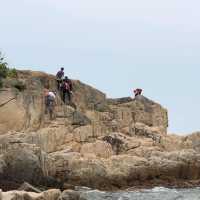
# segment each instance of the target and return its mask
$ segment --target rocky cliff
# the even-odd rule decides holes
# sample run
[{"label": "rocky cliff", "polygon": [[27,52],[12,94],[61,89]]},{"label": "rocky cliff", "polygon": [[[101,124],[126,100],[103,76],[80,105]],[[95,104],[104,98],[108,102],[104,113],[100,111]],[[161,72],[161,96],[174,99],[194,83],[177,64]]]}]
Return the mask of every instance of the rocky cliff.
[{"label": "rocky cliff", "polygon": [[51,121],[48,116],[44,114],[44,101],[43,92],[44,88],[50,88],[56,90],[55,77],[41,72],[23,71],[18,71],[18,77],[15,79],[10,79],[4,80],[4,86],[0,92],[0,188],[5,189],[15,189],[22,183],[26,181],[36,186],[53,187],[64,189],[79,185],[102,189],[117,189],[130,187],[146,183],[159,183],[176,184],[179,180],[198,181],[200,177],[199,133],[184,137],[167,134],[168,121],[167,110],[160,105],[141,95],[134,99],[129,97],[116,99],[107,99],[105,94],[79,81],[73,81],[74,88],[73,99],[73,105],[69,106],[65,105],[57,94],[57,104],[55,109],[56,119]]}]

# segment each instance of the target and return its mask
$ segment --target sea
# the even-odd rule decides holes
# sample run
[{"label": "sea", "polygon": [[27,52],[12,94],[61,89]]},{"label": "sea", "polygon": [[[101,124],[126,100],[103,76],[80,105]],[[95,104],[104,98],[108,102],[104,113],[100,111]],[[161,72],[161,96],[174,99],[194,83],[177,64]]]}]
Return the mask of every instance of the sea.
[{"label": "sea", "polygon": [[88,200],[200,200],[200,188],[184,189],[170,189],[162,187],[156,187],[152,189],[147,189],[135,191],[129,191],[107,192],[95,190],[91,190],[88,188],[82,188],[78,190],[81,194],[81,199]]}]

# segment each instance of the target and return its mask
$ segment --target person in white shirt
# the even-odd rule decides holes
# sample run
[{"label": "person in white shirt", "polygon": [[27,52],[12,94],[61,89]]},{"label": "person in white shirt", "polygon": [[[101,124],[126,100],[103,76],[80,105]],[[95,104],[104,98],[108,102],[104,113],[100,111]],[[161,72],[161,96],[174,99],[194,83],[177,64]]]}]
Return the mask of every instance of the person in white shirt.
[{"label": "person in white shirt", "polygon": [[52,91],[48,92],[48,96],[49,96],[54,99],[56,99],[56,93],[54,92],[50,92]]},{"label": "person in white shirt", "polygon": [[48,112],[50,116],[50,120],[53,120],[55,117],[55,113],[54,113],[56,102],[56,92],[48,91],[50,90],[45,89],[45,114],[48,114]]}]

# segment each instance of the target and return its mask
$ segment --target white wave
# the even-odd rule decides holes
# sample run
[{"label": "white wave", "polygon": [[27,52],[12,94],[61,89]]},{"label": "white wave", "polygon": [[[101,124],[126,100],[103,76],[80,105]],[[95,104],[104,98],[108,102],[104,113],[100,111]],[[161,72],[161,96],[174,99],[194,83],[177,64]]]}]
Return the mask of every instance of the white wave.
[{"label": "white wave", "polygon": [[157,192],[155,193],[160,192],[165,192],[169,191],[169,189],[164,187],[156,187],[152,189],[151,192]]}]

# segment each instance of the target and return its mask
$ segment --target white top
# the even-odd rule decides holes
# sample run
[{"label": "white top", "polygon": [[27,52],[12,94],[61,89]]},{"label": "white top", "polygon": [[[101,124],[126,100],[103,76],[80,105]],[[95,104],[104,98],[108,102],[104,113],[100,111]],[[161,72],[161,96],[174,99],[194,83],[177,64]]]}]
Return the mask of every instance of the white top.
[{"label": "white top", "polygon": [[54,98],[55,100],[56,98],[56,97],[54,93],[53,92],[49,92],[48,95]]}]

